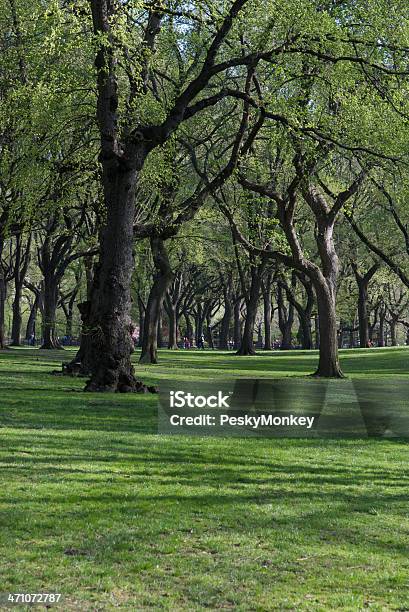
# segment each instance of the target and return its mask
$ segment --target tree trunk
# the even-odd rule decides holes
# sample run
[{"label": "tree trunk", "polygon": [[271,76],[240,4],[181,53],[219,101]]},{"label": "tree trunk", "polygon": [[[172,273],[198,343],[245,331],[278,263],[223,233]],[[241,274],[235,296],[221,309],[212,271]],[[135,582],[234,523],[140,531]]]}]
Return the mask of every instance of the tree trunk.
[{"label": "tree trunk", "polygon": [[320,333],[319,320],[319,316],[317,313],[314,318],[314,322],[315,340],[315,349],[319,349],[320,345]]},{"label": "tree trunk", "polygon": [[21,331],[22,321],[21,308],[22,286],[19,282],[15,282],[15,294],[12,307],[12,314],[13,312],[12,321],[11,344],[13,346],[21,346]]},{"label": "tree trunk", "polygon": [[314,286],[316,294],[319,320],[319,335],[320,339],[319,356],[319,362],[318,367],[314,375],[318,377],[329,377],[342,378],[343,376],[339,362],[337,338],[337,326],[335,301],[333,291],[324,280],[323,284],[315,281]]},{"label": "tree trunk", "polygon": [[283,350],[288,350],[292,348],[292,328],[294,316],[294,308],[292,303],[289,304],[288,311],[286,308],[284,302],[283,294],[283,290],[281,286],[278,286],[277,295],[277,299],[279,318],[279,325],[282,336],[282,339],[280,349]]},{"label": "tree trunk", "polygon": [[241,326],[241,300],[237,299],[234,303],[233,310],[233,349],[237,351],[240,346],[242,331]]},{"label": "tree trunk", "polygon": [[254,344],[254,332],[261,287],[262,277],[266,264],[266,260],[263,260],[258,266],[252,265],[251,268],[251,283],[249,292],[246,298],[246,314],[240,347],[236,354],[244,356],[251,356],[256,354]]},{"label": "tree trunk", "polygon": [[68,338],[72,338],[73,332],[73,308],[70,303],[66,312],[66,325],[65,334]]},{"label": "tree trunk", "polygon": [[378,346],[380,347],[384,347],[385,345],[385,331],[384,327],[385,321],[385,315],[382,311],[379,316],[379,329]]},{"label": "tree trunk", "polygon": [[16,236],[15,258],[14,269],[14,285],[15,293],[12,307],[13,317],[12,321],[11,344],[14,346],[21,346],[21,328],[22,324],[21,303],[23,285],[26,275],[30,259],[31,239],[31,235],[30,235],[24,248],[23,247],[21,234],[19,232]]},{"label": "tree trunk", "polygon": [[360,348],[367,348],[369,344],[369,333],[367,301],[368,296],[367,291],[367,283],[363,282],[358,282],[358,312],[359,328],[359,332]]},{"label": "tree trunk", "polygon": [[149,364],[157,364],[157,351],[158,327],[163,301],[173,279],[173,275],[163,239],[153,237],[150,241],[153,258],[155,265],[157,271],[155,275],[145,311],[142,346],[142,350],[140,358],[140,363]]},{"label": "tree trunk", "polygon": [[36,295],[32,304],[30,311],[29,317],[27,323],[25,337],[26,341],[30,340],[31,338],[35,336],[35,330],[37,314],[39,303],[39,297],[40,296]]},{"label": "tree trunk", "polygon": [[221,323],[219,341],[219,349],[223,350],[227,350],[229,347],[229,341],[230,327],[232,315],[232,307],[231,300],[229,296],[225,294],[224,303],[224,314]]},{"label": "tree trunk", "polygon": [[5,334],[5,306],[7,294],[7,287],[4,275],[1,269],[1,262],[0,265],[0,349],[4,349],[6,347]]},{"label": "tree trunk", "polygon": [[309,350],[313,348],[312,334],[311,319],[311,314],[304,311],[299,311],[298,313],[301,332],[302,346],[302,350]]},{"label": "tree trunk", "polygon": [[262,294],[263,292],[263,304],[264,326],[264,350],[272,350],[271,327],[272,315],[271,292],[272,275],[269,273],[264,284]]},{"label": "tree trunk", "polygon": [[159,313],[158,323],[157,334],[157,344],[159,348],[162,348],[164,343],[163,338],[162,318],[163,309],[161,309]]},{"label": "tree trunk", "polygon": [[214,343],[213,330],[211,324],[210,317],[207,317],[206,322],[206,332],[208,345],[210,349],[214,349]]},{"label": "tree trunk", "polygon": [[139,294],[138,296],[138,300],[139,322],[139,330],[138,347],[141,348],[143,344],[144,331],[145,315],[145,311],[146,309],[142,299]]},{"label": "tree trunk", "polygon": [[194,336],[194,332],[192,324],[191,318],[188,312],[184,312],[185,323],[186,327],[185,331],[185,335],[188,339],[191,344]]},{"label": "tree trunk", "polygon": [[392,318],[389,322],[389,325],[391,337],[391,346],[397,346],[396,324],[396,321],[393,319]]},{"label": "tree trunk", "polygon": [[85,389],[89,391],[117,391],[124,392],[145,390],[144,386],[136,381],[131,360],[133,349],[131,313],[131,278],[134,267],[133,247],[134,243],[133,229],[135,209],[135,189],[137,173],[135,168],[129,169],[123,161],[123,166],[116,157],[102,160],[105,202],[107,210],[106,224],[102,231],[99,265],[95,276],[90,318],[90,340],[92,373]]},{"label": "tree trunk", "polygon": [[255,321],[257,313],[257,303],[255,304],[253,300],[247,304],[246,314],[244,324],[244,328],[242,334],[240,346],[239,350],[237,351],[237,355],[248,356],[252,356],[256,354],[254,343],[254,335]]},{"label": "tree trunk", "polygon": [[203,332],[205,317],[206,314],[200,302],[197,306],[197,311],[195,317],[195,340],[196,346],[199,346],[199,342],[202,335],[203,336]]},{"label": "tree trunk", "polygon": [[43,349],[56,349],[61,347],[57,337],[56,326],[56,316],[57,302],[58,286],[56,281],[52,274],[49,274],[46,270],[44,277],[44,303],[43,326],[43,342],[40,348]]},{"label": "tree trunk", "polygon": [[360,348],[367,348],[369,345],[370,335],[368,307],[368,286],[372,278],[379,268],[379,264],[377,263],[373,264],[369,270],[364,274],[359,274],[357,263],[352,264],[358,288],[358,312]]},{"label": "tree trunk", "polygon": [[178,333],[177,327],[178,319],[176,309],[172,306],[168,306],[167,310],[169,326],[168,349],[174,350],[178,349],[177,339]]},{"label": "tree trunk", "polygon": [[262,326],[261,322],[260,322],[257,327],[257,345],[259,348],[263,348],[263,339]]}]

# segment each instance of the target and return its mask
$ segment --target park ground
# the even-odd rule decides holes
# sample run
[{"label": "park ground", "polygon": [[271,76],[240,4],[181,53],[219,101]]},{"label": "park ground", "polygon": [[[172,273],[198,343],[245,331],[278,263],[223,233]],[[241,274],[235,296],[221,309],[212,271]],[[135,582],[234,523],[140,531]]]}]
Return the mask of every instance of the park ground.
[{"label": "park ground", "polygon": [[[0,490],[1,592],[62,592],[65,598],[59,609],[66,610],[287,610],[409,610],[409,445],[403,440],[269,440],[157,436],[155,395],[82,394],[83,380],[49,375],[69,353],[19,349],[0,352],[1,485]],[[296,352],[263,354],[250,358],[224,353],[186,351],[160,352],[160,365],[139,368],[141,380],[160,384],[160,380],[214,379],[226,376],[258,377],[300,375],[313,371],[317,354]],[[343,370],[351,377],[409,376],[409,350],[405,348],[342,351]]]}]

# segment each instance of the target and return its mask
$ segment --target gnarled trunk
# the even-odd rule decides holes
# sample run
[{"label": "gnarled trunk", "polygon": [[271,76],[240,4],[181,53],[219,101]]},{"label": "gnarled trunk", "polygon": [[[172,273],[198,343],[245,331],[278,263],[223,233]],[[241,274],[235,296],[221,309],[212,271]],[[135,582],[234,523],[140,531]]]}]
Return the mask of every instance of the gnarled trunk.
[{"label": "gnarled trunk", "polygon": [[319,318],[319,334],[320,338],[319,357],[319,364],[314,376],[342,378],[343,376],[339,363],[337,337],[337,326],[335,300],[332,292],[326,283],[319,284],[314,283],[316,293]]},{"label": "gnarled trunk", "polygon": [[317,299],[320,344],[319,349],[319,362],[318,367],[314,375],[318,377],[325,377],[344,378],[339,361],[337,334],[336,299],[337,280],[339,268],[339,263],[333,240],[333,228],[334,220],[330,221],[326,215],[318,218],[318,228],[316,234],[316,241],[322,264],[322,272],[316,269],[311,277]]},{"label": "gnarled trunk", "polygon": [[86,391],[118,391],[123,392],[144,390],[144,386],[137,382],[134,376],[134,369],[130,359],[133,349],[131,313],[131,276],[134,268],[133,247],[134,242],[133,227],[135,208],[134,202],[137,173],[135,168],[129,169],[115,158],[107,158],[103,163],[104,190],[107,213],[106,223],[101,233],[100,257],[97,272],[94,279],[93,298],[91,303],[89,333],[90,337],[90,349],[91,377],[86,386]]}]

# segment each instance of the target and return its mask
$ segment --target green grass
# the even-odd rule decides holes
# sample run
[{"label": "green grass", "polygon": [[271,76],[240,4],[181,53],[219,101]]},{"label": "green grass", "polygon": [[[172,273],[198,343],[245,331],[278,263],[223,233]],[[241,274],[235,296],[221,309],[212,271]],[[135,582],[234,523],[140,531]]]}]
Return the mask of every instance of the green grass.
[{"label": "green grass", "polygon": [[[403,441],[371,440],[270,440],[156,436],[156,396],[83,394],[83,380],[49,376],[49,372],[62,360],[62,353],[23,349],[0,352],[0,422],[2,482],[0,490],[1,592],[61,592],[66,596],[60,610],[218,610],[409,610],[409,448]],[[301,375],[311,372],[317,359],[316,353],[290,352],[241,358],[223,353],[162,351],[160,366],[140,368],[140,378],[157,383],[170,377],[181,380],[239,376],[254,377]],[[409,350],[401,348],[344,351],[342,361],[345,372],[354,377],[409,376]]]}]

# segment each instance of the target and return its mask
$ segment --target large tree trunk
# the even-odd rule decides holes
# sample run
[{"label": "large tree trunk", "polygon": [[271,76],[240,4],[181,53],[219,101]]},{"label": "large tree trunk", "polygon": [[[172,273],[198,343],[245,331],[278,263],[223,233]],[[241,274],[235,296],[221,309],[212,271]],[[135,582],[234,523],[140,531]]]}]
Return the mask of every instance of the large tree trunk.
[{"label": "large tree trunk", "polygon": [[318,377],[328,377],[343,378],[343,374],[340,366],[338,350],[337,333],[336,300],[337,280],[339,269],[339,263],[333,240],[333,228],[334,220],[330,221],[326,215],[318,217],[318,227],[315,237],[322,265],[322,271],[315,270],[311,278],[315,291],[317,299],[320,344],[319,349],[319,362],[318,367],[314,375]]},{"label": "large tree trunk", "polygon": [[137,174],[136,169],[129,169],[115,158],[103,161],[104,188],[107,211],[106,224],[102,230],[100,256],[98,270],[94,280],[94,286],[90,317],[91,335],[91,378],[86,386],[86,391],[118,391],[123,392],[144,390],[144,386],[136,381],[131,360],[133,349],[131,313],[131,278],[134,267],[133,248],[134,241],[133,230],[135,207],[135,189]]},{"label": "large tree trunk", "polygon": [[314,317],[314,324],[315,342],[314,347],[315,349],[319,349],[320,345],[320,332],[319,321],[319,317],[318,312]]},{"label": "large tree trunk", "polygon": [[301,334],[301,342],[303,350],[309,350],[313,348],[312,334],[311,319],[311,313],[303,311],[298,311]]},{"label": "large tree trunk", "polygon": [[53,275],[45,271],[44,280],[44,302],[43,325],[43,342],[40,348],[43,349],[53,349],[62,348],[58,340],[56,329],[56,313],[57,307],[58,285]]},{"label": "large tree trunk", "polygon": [[157,358],[158,325],[163,301],[173,279],[173,275],[164,243],[162,239],[153,236],[150,241],[153,258],[157,272],[156,272],[148,300],[145,313],[141,356],[139,362],[147,364],[157,364]]},{"label": "large tree trunk", "polygon": [[319,334],[320,338],[319,357],[319,364],[314,376],[323,377],[334,377],[338,378],[343,377],[339,362],[337,338],[337,326],[335,302],[333,294],[331,290],[326,283],[322,284],[314,283],[316,293],[319,318]]}]

